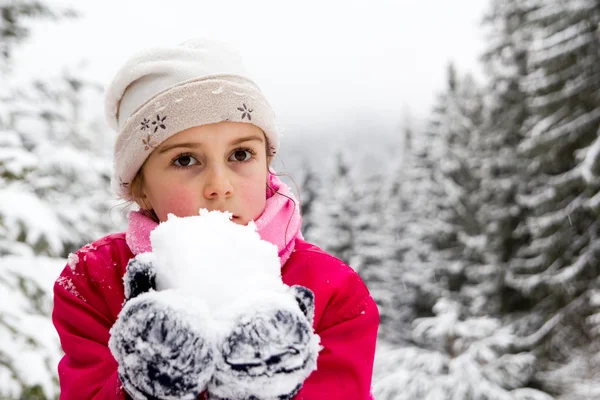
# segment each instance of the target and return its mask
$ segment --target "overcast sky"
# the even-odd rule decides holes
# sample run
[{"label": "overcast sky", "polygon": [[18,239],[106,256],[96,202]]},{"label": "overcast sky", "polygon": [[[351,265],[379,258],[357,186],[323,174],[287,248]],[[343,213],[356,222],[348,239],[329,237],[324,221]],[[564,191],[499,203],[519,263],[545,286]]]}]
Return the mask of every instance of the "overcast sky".
[{"label": "overcast sky", "polygon": [[232,42],[241,47],[247,68],[264,91],[284,126],[302,126],[306,120],[329,125],[368,118],[378,118],[395,123],[401,120],[403,111],[407,109],[417,119],[427,115],[437,90],[443,87],[446,63],[452,59],[462,71],[473,71],[479,75],[477,59],[483,47],[483,38],[480,22],[488,4],[488,0],[299,0],[246,0],[242,1],[200,0],[47,0],[51,4],[73,4],[83,14],[83,18],[69,22],[38,24],[32,39],[17,55],[21,75],[50,75],[59,71],[65,65],[74,65],[84,58],[89,61],[86,74],[103,84],[107,83],[115,71],[131,52],[147,46],[178,43],[195,36],[212,36]]}]

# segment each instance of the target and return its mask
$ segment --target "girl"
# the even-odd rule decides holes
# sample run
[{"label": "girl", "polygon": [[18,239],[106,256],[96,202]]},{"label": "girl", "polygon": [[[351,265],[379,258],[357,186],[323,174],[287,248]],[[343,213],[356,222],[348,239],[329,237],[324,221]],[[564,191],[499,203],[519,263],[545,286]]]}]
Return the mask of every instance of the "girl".
[{"label": "girl", "polygon": [[[177,46],[152,49],[135,55],[118,72],[106,93],[106,114],[109,124],[118,134],[115,146],[113,187],[121,198],[137,203],[140,209],[130,213],[127,232],[107,236],[84,247],[70,257],[69,264],[55,283],[53,319],[65,354],[58,367],[62,399],[125,399],[131,396],[121,382],[132,377],[119,376],[117,361],[109,349],[110,329],[117,320],[125,299],[123,279],[129,260],[137,254],[149,250],[149,233],[171,213],[180,217],[197,215],[200,208],[231,212],[235,223],[243,224],[255,220],[260,236],[278,246],[284,284],[306,286],[314,295],[314,329],[320,338],[322,349],[318,354],[317,368],[302,384],[294,399],[350,399],[365,400],[369,397],[379,316],[377,308],[366,287],[357,274],[342,262],[303,240],[300,230],[301,220],[296,201],[289,189],[271,172],[270,167],[280,144],[272,110],[260,90],[247,76],[237,52],[218,42],[195,39]],[[146,393],[148,399],[156,399],[156,393]]]}]

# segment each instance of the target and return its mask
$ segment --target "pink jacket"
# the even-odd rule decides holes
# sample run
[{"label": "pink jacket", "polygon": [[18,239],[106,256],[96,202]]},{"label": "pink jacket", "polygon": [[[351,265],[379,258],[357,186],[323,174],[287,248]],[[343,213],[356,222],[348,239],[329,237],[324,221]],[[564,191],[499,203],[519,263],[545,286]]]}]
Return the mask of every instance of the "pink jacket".
[{"label": "pink jacket", "polygon": [[[78,263],[64,269],[54,287],[54,299],[53,322],[58,332],[65,355],[59,363],[58,371],[62,400],[103,399],[126,399],[117,372],[117,364],[108,348],[109,332],[121,309],[124,299],[123,276],[128,262],[133,255],[125,240],[125,233],[109,235],[77,251]],[[379,317],[378,310],[364,283],[354,271],[342,262],[303,240],[296,239],[295,250],[282,268],[282,279],[288,285],[304,285],[315,293],[315,312],[314,327],[323,347],[318,358],[317,370],[312,373],[295,399],[317,400],[324,399],[365,400],[369,398]]]}]

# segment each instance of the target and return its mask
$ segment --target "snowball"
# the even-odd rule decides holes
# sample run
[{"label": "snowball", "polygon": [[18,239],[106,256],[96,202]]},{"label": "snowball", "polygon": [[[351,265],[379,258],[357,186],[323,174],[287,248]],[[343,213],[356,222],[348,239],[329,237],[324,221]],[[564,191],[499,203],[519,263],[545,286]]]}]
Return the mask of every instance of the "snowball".
[{"label": "snowball", "polygon": [[[207,303],[210,309],[221,315],[225,312],[224,307],[235,305],[249,307],[248,303],[242,304],[238,301],[241,296],[252,294],[248,300],[254,303],[251,308],[262,309],[273,303],[274,298],[287,291],[288,287],[282,283],[280,261],[277,247],[271,243],[261,239],[253,222],[245,226],[230,221],[232,214],[202,209],[200,215],[180,218],[170,214],[167,221],[160,224],[151,234],[152,252],[151,259],[156,271],[157,290],[176,288],[182,293],[194,296],[201,296]],[[293,296],[283,296],[293,301]]]}]

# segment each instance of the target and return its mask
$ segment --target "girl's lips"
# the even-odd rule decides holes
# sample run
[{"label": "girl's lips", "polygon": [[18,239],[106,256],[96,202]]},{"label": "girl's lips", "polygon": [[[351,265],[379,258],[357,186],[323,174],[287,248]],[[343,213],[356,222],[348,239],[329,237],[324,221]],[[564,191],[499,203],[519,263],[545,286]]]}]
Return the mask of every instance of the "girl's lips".
[{"label": "girl's lips", "polygon": [[232,219],[239,219],[240,217],[236,215],[235,215],[229,211],[225,209],[218,208],[214,210],[221,212],[222,213],[228,213],[232,214],[231,220]]}]

